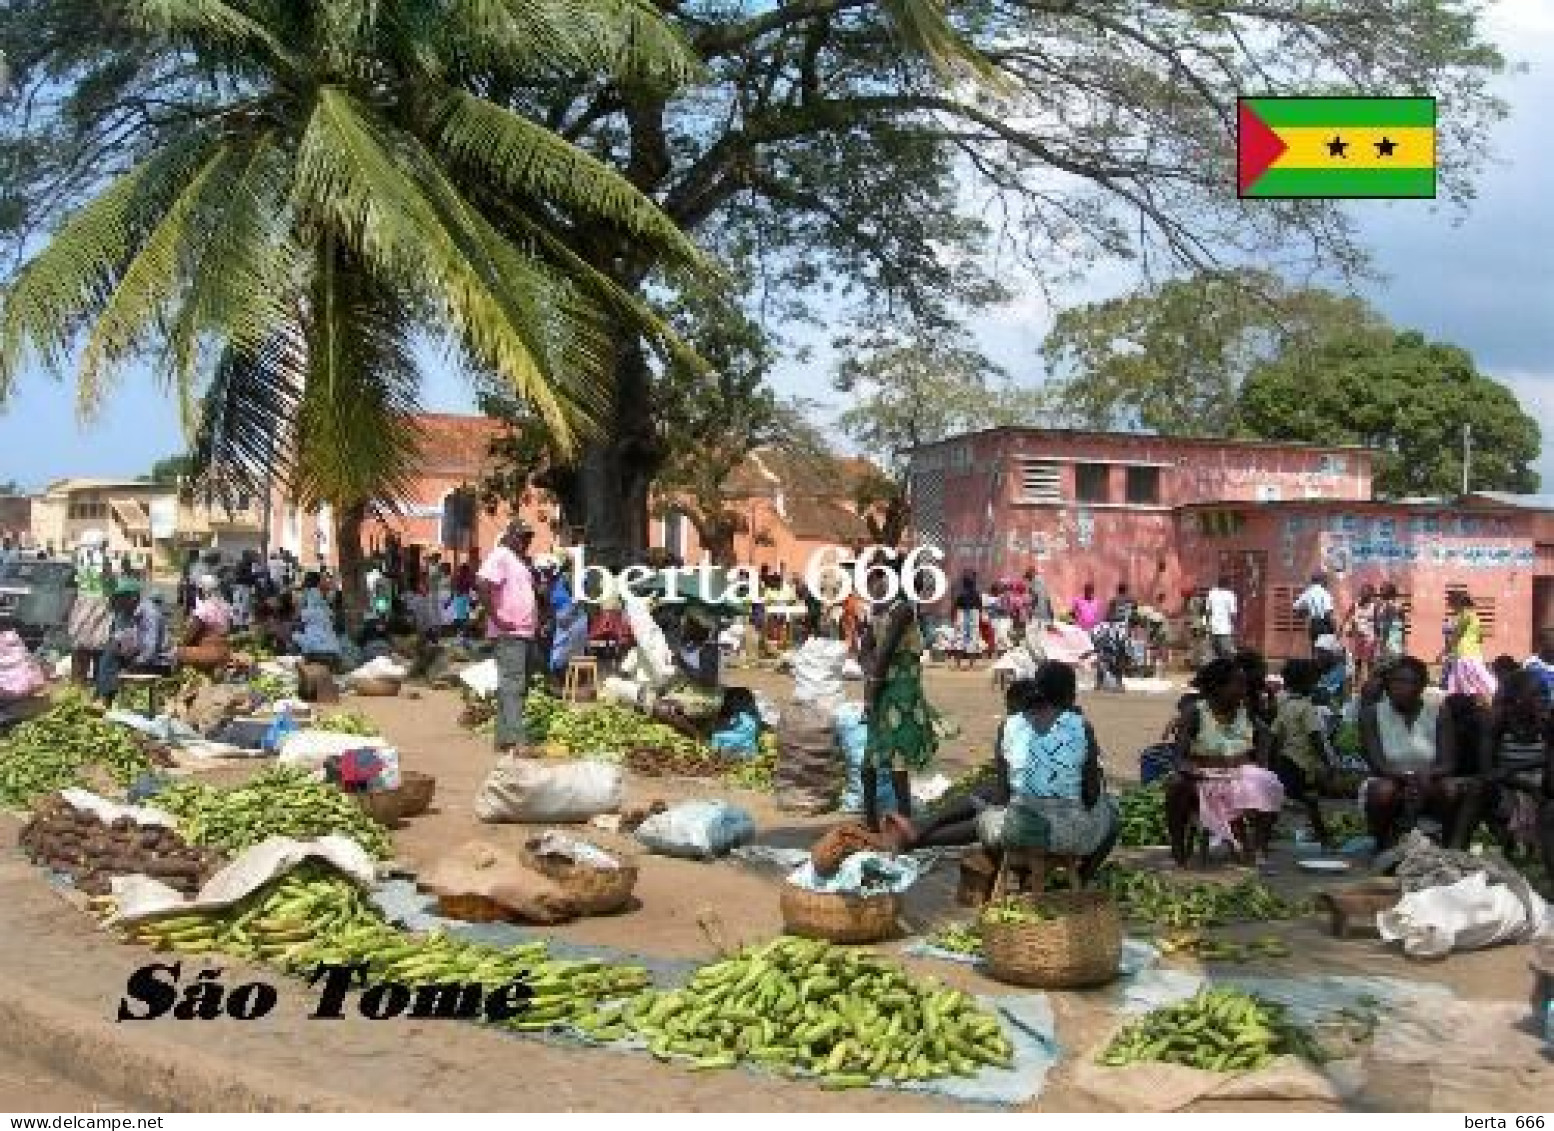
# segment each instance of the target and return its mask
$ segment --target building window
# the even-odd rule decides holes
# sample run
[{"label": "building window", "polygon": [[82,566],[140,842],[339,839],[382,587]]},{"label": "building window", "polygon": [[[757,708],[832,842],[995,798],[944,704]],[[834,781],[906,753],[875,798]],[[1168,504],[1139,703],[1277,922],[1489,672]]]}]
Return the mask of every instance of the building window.
[{"label": "building window", "polygon": [[1107,503],[1111,502],[1110,481],[1110,465],[1100,464],[1081,463],[1075,465],[1075,500],[1084,503]]},{"label": "building window", "polygon": [[1126,477],[1126,500],[1128,504],[1143,505],[1158,505],[1160,501],[1160,469],[1156,467],[1128,467]]},{"label": "building window", "polygon": [[1019,498],[1022,503],[1057,503],[1063,501],[1060,465],[1045,461],[1022,459],[1019,463]]}]

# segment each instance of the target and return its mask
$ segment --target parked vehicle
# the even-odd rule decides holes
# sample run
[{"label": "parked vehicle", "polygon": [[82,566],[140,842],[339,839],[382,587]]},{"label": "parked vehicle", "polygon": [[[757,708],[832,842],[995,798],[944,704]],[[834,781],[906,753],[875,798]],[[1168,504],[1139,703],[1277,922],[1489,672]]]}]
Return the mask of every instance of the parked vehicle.
[{"label": "parked vehicle", "polygon": [[49,636],[65,630],[75,597],[75,568],[69,561],[23,560],[0,565],[0,628],[14,629],[30,647],[35,647]]}]

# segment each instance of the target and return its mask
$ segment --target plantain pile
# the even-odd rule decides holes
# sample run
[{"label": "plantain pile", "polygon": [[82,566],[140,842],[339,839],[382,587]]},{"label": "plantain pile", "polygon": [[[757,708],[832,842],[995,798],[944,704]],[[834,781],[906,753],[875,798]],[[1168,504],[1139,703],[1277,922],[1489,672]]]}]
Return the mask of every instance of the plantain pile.
[{"label": "plantain pile", "polygon": [[357,886],[339,874],[315,864],[304,864],[226,907],[185,912],[171,916],[140,921],[126,926],[125,935],[131,940],[158,949],[193,954],[220,954],[281,964],[306,945],[383,922]]},{"label": "plantain pile", "polygon": [[98,767],[120,786],[127,786],[156,763],[152,746],[130,729],[107,721],[78,693],[63,696],[48,712],[15,728],[0,744],[0,806],[24,806],[41,796],[67,788],[92,787],[91,772]]},{"label": "plantain pile", "polygon": [[1164,784],[1159,782],[1123,790],[1118,798],[1120,817],[1120,845],[1127,847],[1147,847],[1170,843],[1166,820]]},{"label": "plantain pile", "polygon": [[980,931],[976,924],[956,923],[948,923],[926,937],[925,941],[930,945],[941,950],[964,955],[980,955],[983,950],[983,943]]},{"label": "plantain pile", "polygon": [[354,800],[330,784],[315,781],[303,770],[274,766],[263,771],[243,785],[225,790],[193,782],[181,783],[156,796],[156,806],[178,818],[181,832],[193,843],[217,848],[234,855],[275,835],[307,840],[333,833],[351,837],[376,858],[387,859],[393,855],[392,841],[383,826],[364,813]]},{"label": "plantain pile", "polygon": [[1274,936],[1266,935],[1245,943],[1238,943],[1202,935],[1194,933],[1168,935],[1156,940],[1161,953],[1190,955],[1204,961],[1243,963],[1254,959],[1286,957],[1293,953],[1287,943]]},{"label": "plantain pile", "polygon": [[723,779],[729,786],[764,792],[772,792],[775,788],[776,753],[774,747],[769,748],[766,744],[767,735],[763,735],[761,752],[754,756],[737,760],[723,775]]},{"label": "plantain pile", "polygon": [[1141,1062],[1173,1063],[1216,1072],[1256,1070],[1265,1067],[1278,1055],[1295,1054],[1317,1062],[1323,1058],[1312,1037],[1289,1020],[1285,1007],[1231,988],[1205,989],[1190,999],[1155,1010],[1121,1030],[1100,1056],[1100,1064],[1113,1068]]},{"label": "plantain pile", "polygon": [[382,922],[361,924],[290,951],[286,957],[287,968],[299,972],[310,971],[320,964],[367,964],[369,982],[391,981],[409,985],[477,983],[490,989],[522,979],[533,995],[525,1012],[501,1025],[520,1031],[540,1031],[568,1027],[596,1014],[600,1002],[618,1000],[649,985],[648,973],[640,967],[611,965],[598,959],[570,960],[549,958],[545,941],[530,942],[506,949],[462,940],[440,933],[411,937]]},{"label": "plantain pile", "polygon": [[311,724],[309,729],[365,737],[377,737],[381,735],[381,730],[361,712],[341,711],[322,716]]},{"label": "plantain pile", "polygon": [[1100,884],[1115,896],[1125,918],[1169,928],[1194,928],[1234,923],[1285,920],[1306,914],[1305,904],[1284,899],[1255,877],[1248,877],[1233,884],[1197,883],[1187,884],[1172,882],[1155,873],[1108,865],[1100,870]]},{"label": "plantain pile", "polygon": [[785,937],[701,968],[686,987],[673,991],[644,993],[612,1009],[597,1011],[578,1023],[581,1032],[606,1041],[639,1034],[659,1060],[689,1058],[692,1069],[730,1068],[742,1060],[797,1073],[818,1073],[824,1086],[839,1088],[867,1086],[878,1080],[919,1081],[954,1075],[971,1076],[987,1065],[1010,1066],[1013,1050],[996,1017],[983,1010],[965,993],[911,977],[876,954],[843,948],[821,941]]},{"label": "plantain pile", "polygon": [[1047,921],[1052,918],[1036,903],[1018,896],[1013,896],[986,905],[980,915],[981,922],[989,924],[1006,925],[1015,925]]},{"label": "plantain pile", "polygon": [[632,748],[647,747],[667,751],[670,758],[691,759],[703,755],[706,749],[699,743],[664,724],[650,720],[633,708],[617,704],[602,703],[582,706],[562,705],[550,718],[546,731],[546,743],[559,745],[575,755],[623,757]]},{"label": "plantain pile", "polygon": [[297,693],[296,681],[278,675],[268,674],[260,674],[250,680],[248,686],[253,696],[262,701],[269,702],[295,697]]},{"label": "plantain pile", "polygon": [[19,836],[19,845],[33,862],[71,877],[75,887],[92,896],[108,893],[112,876],[138,874],[150,876],[187,895],[191,895],[225,862],[216,852],[188,845],[174,830],[165,827],[141,826],[125,816],[107,824],[93,812],[77,809],[56,794],[40,800]]},{"label": "plantain pile", "polygon": [[185,668],[157,680],[153,688],[134,686],[122,687],[115,701],[116,706],[144,715],[149,715],[153,696],[159,706],[169,705],[184,696],[192,693],[200,686],[208,681],[208,677],[193,669]]}]

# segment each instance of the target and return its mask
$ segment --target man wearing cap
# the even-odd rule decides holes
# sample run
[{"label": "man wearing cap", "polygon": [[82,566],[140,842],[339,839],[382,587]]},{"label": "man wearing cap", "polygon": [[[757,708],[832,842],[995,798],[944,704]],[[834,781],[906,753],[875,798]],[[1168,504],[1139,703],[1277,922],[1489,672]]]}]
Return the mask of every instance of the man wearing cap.
[{"label": "man wearing cap", "polygon": [[522,519],[510,522],[499,542],[483,562],[476,576],[481,602],[487,612],[487,632],[493,643],[498,676],[495,746],[499,753],[510,752],[525,742],[524,705],[528,687],[530,657],[539,624],[534,575],[526,560],[534,531]]}]

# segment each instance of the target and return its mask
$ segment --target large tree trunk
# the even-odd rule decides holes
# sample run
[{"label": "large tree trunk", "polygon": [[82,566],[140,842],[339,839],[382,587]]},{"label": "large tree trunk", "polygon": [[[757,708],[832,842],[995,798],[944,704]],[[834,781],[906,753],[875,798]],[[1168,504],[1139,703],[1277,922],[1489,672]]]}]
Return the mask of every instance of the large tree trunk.
[{"label": "large tree trunk", "polygon": [[336,524],[335,537],[347,623],[353,632],[361,625],[367,602],[365,584],[365,561],[362,549],[363,530],[367,515],[367,506],[363,504],[335,505]]},{"label": "large tree trunk", "polygon": [[589,557],[612,569],[641,559],[648,545],[648,511],[652,480],[660,464],[661,455],[651,413],[651,374],[641,345],[634,340],[620,346],[616,358],[614,403],[604,435],[586,445],[579,465],[577,500],[582,512],[572,521],[584,528]]}]

